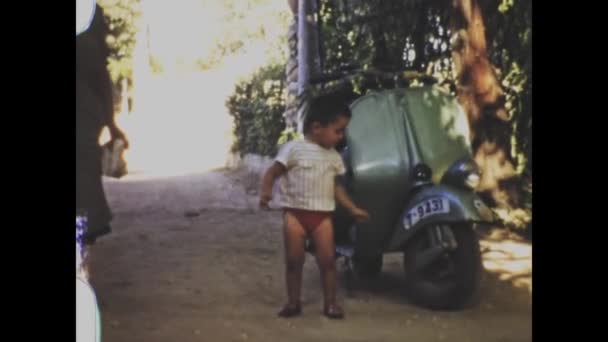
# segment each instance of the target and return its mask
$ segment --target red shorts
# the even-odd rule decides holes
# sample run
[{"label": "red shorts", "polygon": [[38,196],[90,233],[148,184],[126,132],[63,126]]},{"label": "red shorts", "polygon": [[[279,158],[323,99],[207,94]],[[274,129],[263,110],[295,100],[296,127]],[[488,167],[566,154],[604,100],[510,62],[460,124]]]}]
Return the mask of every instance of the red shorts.
[{"label": "red shorts", "polygon": [[319,211],[313,211],[300,209],[290,208],[284,208],[284,212],[288,212],[294,216],[303,227],[308,235],[312,235],[316,228],[321,224],[323,220],[331,216],[331,212]]}]

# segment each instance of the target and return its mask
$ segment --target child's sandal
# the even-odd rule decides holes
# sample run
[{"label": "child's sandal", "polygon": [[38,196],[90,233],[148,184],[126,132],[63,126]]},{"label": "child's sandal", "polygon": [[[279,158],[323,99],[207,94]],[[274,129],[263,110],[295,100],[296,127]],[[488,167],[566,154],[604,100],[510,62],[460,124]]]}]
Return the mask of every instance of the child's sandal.
[{"label": "child's sandal", "polygon": [[301,306],[299,305],[294,306],[287,304],[278,312],[278,316],[281,317],[286,318],[298,316],[302,314]]},{"label": "child's sandal", "polygon": [[343,319],[344,317],[344,312],[342,308],[336,304],[333,304],[328,306],[324,309],[323,313],[327,318],[334,319]]}]

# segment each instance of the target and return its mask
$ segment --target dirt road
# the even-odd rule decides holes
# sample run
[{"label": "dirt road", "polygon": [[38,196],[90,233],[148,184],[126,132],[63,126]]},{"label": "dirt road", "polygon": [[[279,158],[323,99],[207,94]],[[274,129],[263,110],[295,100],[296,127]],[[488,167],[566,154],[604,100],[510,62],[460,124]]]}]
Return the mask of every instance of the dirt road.
[{"label": "dirt road", "polygon": [[113,233],[99,240],[91,251],[91,281],[100,302],[103,342],[264,341],[457,341],[462,342],[531,341],[531,245],[503,236],[485,237],[482,241],[486,271],[483,277],[479,302],[472,308],[458,312],[433,312],[409,304],[401,292],[402,268],[401,255],[385,255],[383,273],[379,279],[370,283],[357,282],[353,298],[346,297],[343,281],[339,291],[347,316],[344,321],[330,321],[320,315],[322,301],[319,275],[313,259],[309,255],[305,266],[303,293],[304,316],[289,320],[276,318],[276,312],[284,301],[283,267],[280,213],[257,211],[255,195],[246,196],[247,184],[237,176],[218,171],[181,177],[148,179],[137,175],[118,181],[106,181],[107,193],[114,212]]}]

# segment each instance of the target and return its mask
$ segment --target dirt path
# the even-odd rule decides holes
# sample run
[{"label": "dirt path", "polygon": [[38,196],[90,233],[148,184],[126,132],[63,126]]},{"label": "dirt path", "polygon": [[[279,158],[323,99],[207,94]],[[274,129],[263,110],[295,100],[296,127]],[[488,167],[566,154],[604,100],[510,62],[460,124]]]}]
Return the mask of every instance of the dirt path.
[{"label": "dirt path", "polygon": [[245,195],[247,184],[222,172],[210,173],[161,179],[147,179],[135,176],[119,181],[106,181],[106,187],[115,215],[112,234],[99,240],[91,251],[91,281],[100,302],[104,342],[275,341],[455,341],[463,342],[531,341],[531,246],[519,241],[488,237],[482,241],[487,271],[483,277],[479,303],[475,307],[459,312],[432,312],[412,305],[401,295],[400,284],[402,276],[400,255],[386,255],[382,276],[372,283],[358,283],[353,299],[346,297],[343,282],[339,291],[348,318],[342,322],[329,321],[320,315],[321,297],[319,276],[313,259],[308,255],[305,267],[303,291],[304,316],[290,320],[279,319],[274,315],[284,300],[282,249],[279,212],[260,212],[255,209],[256,197]]}]

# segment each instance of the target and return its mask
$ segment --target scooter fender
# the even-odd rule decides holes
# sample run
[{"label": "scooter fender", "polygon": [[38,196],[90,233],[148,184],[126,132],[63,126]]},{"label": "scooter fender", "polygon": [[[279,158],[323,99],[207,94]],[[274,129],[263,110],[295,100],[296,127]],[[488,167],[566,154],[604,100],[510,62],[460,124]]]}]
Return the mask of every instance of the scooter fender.
[{"label": "scooter fender", "polygon": [[463,223],[492,224],[496,222],[496,218],[494,214],[478,195],[473,192],[446,185],[432,185],[421,189],[408,201],[395,227],[394,232],[387,245],[386,252],[393,252],[402,251],[407,242],[420,231],[436,224]]}]

